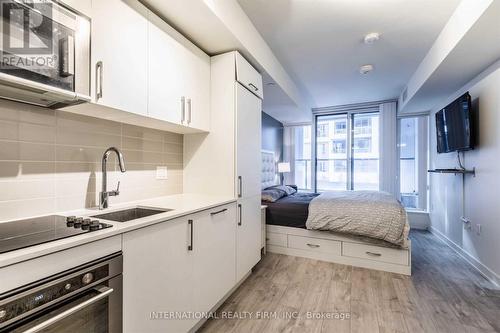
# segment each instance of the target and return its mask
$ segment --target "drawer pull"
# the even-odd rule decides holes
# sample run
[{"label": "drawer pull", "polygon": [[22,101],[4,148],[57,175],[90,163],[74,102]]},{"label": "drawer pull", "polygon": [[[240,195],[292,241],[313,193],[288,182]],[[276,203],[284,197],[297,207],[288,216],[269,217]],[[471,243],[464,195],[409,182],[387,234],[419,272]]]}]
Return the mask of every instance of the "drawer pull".
[{"label": "drawer pull", "polygon": [[379,253],[371,252],[369,251],[364,252],[368,255],[373,256],[379,257],[382,255]]},{"label": "drawer pull", "polygon": [[214,212],[211,212],[210,215],[213,216],[227,211],[227,209],[222,209],[222,210]]},{"label": "drawer pull", "polygon": [[266,238],[266,241],[269,241],[270,239],[271,238]]},{"label": "drawer pull", "polygon": [[312,248],[318,248],[321,246],[316,244],[307,243],[307,247],[308,246]]}]

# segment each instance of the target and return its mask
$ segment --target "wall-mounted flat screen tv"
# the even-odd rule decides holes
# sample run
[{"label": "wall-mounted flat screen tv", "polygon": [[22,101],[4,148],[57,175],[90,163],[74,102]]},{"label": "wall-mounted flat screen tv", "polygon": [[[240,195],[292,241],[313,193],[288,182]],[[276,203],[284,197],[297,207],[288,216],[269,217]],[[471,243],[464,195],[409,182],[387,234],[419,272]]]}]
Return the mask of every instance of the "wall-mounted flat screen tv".
[{"label": "wall-mounted flat screen tv", "polygon": [[437,153],[445,153],[457,151],[464,151],[474,149],[474,136],[472,122],[471,97],[469,93],[467,92],[451,103],[436,113],[437,149]]}]

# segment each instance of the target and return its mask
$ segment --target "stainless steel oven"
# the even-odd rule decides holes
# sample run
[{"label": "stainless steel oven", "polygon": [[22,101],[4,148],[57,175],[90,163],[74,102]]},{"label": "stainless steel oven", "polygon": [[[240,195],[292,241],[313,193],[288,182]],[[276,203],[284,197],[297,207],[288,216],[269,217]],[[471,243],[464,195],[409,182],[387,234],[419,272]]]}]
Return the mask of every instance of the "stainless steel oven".
[{"label": "stainless steel oven", "polygon": [[34,283],[0,295],[0,332],[25,333],[41,332],[48,333],[118,333],[122,331],[122,255],[118,253],[97,261],[86,264]]},{"label": "stainless steel oven", "polygon": [[47,0],[0,0],[0,51],[1,55],[0,68],[0,97],[48,107],[71,105],[90,100],[90,19],[55,1]]}]

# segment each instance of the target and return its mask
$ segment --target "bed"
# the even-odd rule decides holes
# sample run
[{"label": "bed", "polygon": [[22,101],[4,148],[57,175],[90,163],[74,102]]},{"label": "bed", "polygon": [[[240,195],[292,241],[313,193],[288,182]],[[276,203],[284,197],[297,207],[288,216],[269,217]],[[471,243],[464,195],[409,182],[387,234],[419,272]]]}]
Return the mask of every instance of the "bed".
[{"label": "bed", "polygon": [[[385,209],[379,209],[372,200],[389,200],[381,193],[364,193],[348,191],[351,193],[336,193],[322,194],[298,192],[283,196],[274,202],[262,202],[267,206],[266,213],[266,232],[267,250],[271,252],[304,257],[409,275],[411,274],[411,242],[407,237],[409,228],[406,218],[406,211],[391,201],[393,211],[384,215],[380,215]],[[274,153],[269,151],[262,151],[262,190],[277,185]],[[345,228],[343,223],[337,224],[334,229],[333,223],[326,223],[325,216],[337,215],[333,221],[341,221],[346,214],[347,207],[358,197],[364,198],[365,209],[353,214],[350,219],[359,228]],[[404,221],[390,224],[394,213],[402,210],[404,214]],[[351,231],[359,229],[360,224],[365,229],[374,229],[369,232],[358,232],[352,235]],[[377,230],[382,232],[378,234],[393,236],[385,238],[375,234]],[[378,225],[382,225],[386,229],[378,230]],[[328,214],[323,214],[322,210],[326,210]],[[315,228],[319,230],[310,230]]]}]

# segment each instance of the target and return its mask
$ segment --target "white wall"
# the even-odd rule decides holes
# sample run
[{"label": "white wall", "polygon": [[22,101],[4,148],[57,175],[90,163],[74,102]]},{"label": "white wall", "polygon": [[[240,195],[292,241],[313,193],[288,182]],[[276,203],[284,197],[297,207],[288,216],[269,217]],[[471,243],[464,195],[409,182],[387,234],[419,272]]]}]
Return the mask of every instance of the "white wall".
[{"label": "white wall", "polygon": [[[476,149],[465,153],[465,166],[469,168],[476,167],[476,177],[466,176],[463,181],[460,175],[432,174],[430,178],[430,215],[432,228],[450,241],[454,247],[462,253],[485,274],[498,283],[500,272],[500,171],[499,167],[500,159],[500,60],[441,104],[431,113],[430,144],[430,168],[448,168],[456,166],[456,153],[444,154],[437,154],[436,147],[435,112],[468,90],[472,96],[473,106],[479,113],[479,144]],[[460,218],[463,214],[472,221],[472,230],[465,230]],[[479,236],[476,232],[477,223],[482,225],[482,231]],[[465,205],[462,205],[462,192],[465,199]]]}]

